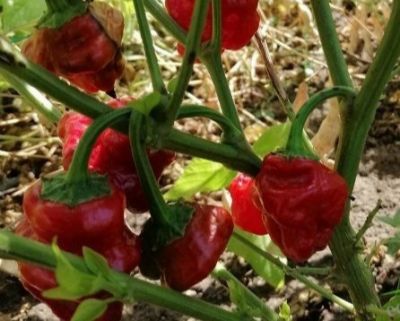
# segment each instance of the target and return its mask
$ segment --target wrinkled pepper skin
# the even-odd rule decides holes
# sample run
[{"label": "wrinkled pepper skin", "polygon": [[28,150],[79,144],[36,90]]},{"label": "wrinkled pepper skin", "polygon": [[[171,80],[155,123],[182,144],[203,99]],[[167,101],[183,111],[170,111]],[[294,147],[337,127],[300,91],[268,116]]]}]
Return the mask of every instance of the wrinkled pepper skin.
[{"label": "wrinkled pepper skin", "polygon": [[224,208],[220,207],[201,205],[197,205],[191,221],[187,225],[184,236],[181,238],[173,241],[164,248],[157,254],[156,259],[161,272],[163,281],[171,288],[180,291],[186,290],[202,280],[210,274],[226,247],[233,230],[233,223],[230,215]]},{"label": "wrinkled pepper skin", "polygon": [[[222,28],[222,49],[235,50],[239,50],[248,44],[256,32],[259,26],[260,18],[257,12],[258,0],[239,1],[235,0],[221,0]],[[170,16],[185,30],[189,30],[193,11],[196,0],[166,0],[165,5]],[[207,41],[211,39],[212,33],[212,14],[210,6],[202,36],[202,41]]]},{"label": "wrinkled pepper skin", "polygon": [[33,34],[22,46],[22,53],[29,59],[59,76],[63,77],[87,92],[92,93],[102,90],[107,92],[113,90],[115,81],[122,76],[125,62],[121,54],[121,45],[124,26],[124,20],[122,14],[117,10],[102,1],[89,4],[87,12],[75,17],[58,28],[45,28],[36,30]]},{"label": "wrinkled pepper skin", "polygon": [[[20,262],[18,265],[20,273],[20,279],[26,290],[39,300],[45,303],[50,307],[54,314],[58,316],[63,321],[70,321],[73,315],[80,302],[79,300],[75,301],[54,300],[43,298],[42,293],[43,291],[57,287],[57,283],[53,271],[40,267]],[[105,256],[111,267],[122,272],[129,273],[139,264],[140,256],[140,244],[137,237],[127,229],[122,237],[117,240],[107,249],[99,252]],[[123,306],[118,301],[109,305],[106,311],[97,321],[117,321],[121,319]],[[45,243],[47,243],[34,233],[26,217],[19,224],[15,232],[19,235]],[[100,298],[107,298],[107,293],[99,293],[93,297]],[[81,250],[74,252],[76,254],[81,254]]]},{"label": "wrinkled pepper skin", "polygon": [[298,263],[304,262],[314,253],[325,248],[330,240],[335,227],[341,221],[349,193],[346,182],[340,175],[326,167],[317,161],[304,158],[290,158],[276,153],[265,156],[261,170],[256,178],[256,184],[263,206],[263,216],[270,236],[288,258]]},{"label": "wrinkled pepper skin", "polygon": [[245,231],[258,235],[264,235],[268,233],[263,220],[262,215],[261,205],[259,201],[258,193],[255,187],[255,183],[254,179],[243,174],[239,174],[232,182],[229,188],[232,200],[231,210],[232,214],[233,223]]},{"label": "wrinkled pepper skin", "polygon": [[[135,167],[128,136],[111,129],[106,129],[99,137],[92,151],[89,162],[89,169],[101,173],[108,174],[113,184],[125,192],[128,209],[133,212],[140,213],[147,211],[149,207],[146,197],[141,187],[140,180]],[[58,127],[58,133],[63,143],[63,166],[67,170],[72,161],[73,155],[83,134],[92,122],[90,118],[75,112],[71,112],[64,115],[60,121]],[[149,150],[148,155],[155,175],[157,179],[161,176],[163,170],[175,160],[175,153],[169,151],[159,150],[157,151]],[[126,97],[119,99],[115,99],[107,103],[114,108],[120,108],[125,106],[132,98]]]},{"label": "wrinkled pepper skin", "polygon": [[23,210],[34,232],[41,238],[47,242],[51,242],[56,235],[60,247],[68,251],[75,251],[80,248],[83,244],[91,247],[100,243],[106,243],[123,233],[125,226],[124,219],[125,201],[125,197],[124,193],[111,184],[111,194],[85,202],[74,207],[59,203],[48,201],[41,198],[41,193],[42,185],[41,181],[37,181],[25,192],[23,202]]}]

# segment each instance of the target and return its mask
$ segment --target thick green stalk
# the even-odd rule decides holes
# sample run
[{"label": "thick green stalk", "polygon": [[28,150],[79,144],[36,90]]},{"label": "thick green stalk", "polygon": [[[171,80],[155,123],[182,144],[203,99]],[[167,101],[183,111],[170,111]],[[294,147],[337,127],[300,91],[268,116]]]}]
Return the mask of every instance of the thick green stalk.
[{"label": "thick green stalk", "polygon": [[167,107],[167,115],[168,123],[171,127],[175,120],[178,111],[181,105],[193,71],[193,67],[200,48],[202,34],[208,10],[209,0],[197,0],[194,7],[193,16],[187,39],[184,57],[175,88],[170,101]]},{"label": "thick green stalk", "polygon": [[147,63],[149,70],[154,91],[159,91],[162,95],[167,93],[163,80],[159,64],[156,55],[153,43],[150,29],[149,24],[146,17],[144,5],[142,0],[133,0],[134,5],[137,19],[142,40]]},{"label": "thick green stalk", "polygon": [[[242,321],[242,316],[234,312],[230,312],[195,298],[189,297],[169,289],[158,286],[116,271],[112,271],[111,278],[122,280],[128,291],[126,299],[139,301],[157,305],[172,310],[179,312],[200,320],[209,321]],[[56,264],[56,259],[50,246],[31,240],[17,236],[3,229],[0,233],[0,257],[11,258],[26,261],[50,268],[55,268]],[[82,258],[64,251],[63,253],[76,268],[85,273],[90,273]]]},{"label": "thick green stalk", "polygon": [[[369,129],[374,119],[377,105],[384,88],[390,78],[392,70],[400,55],[400,35],[398,28],[400,17],[400,0],[394,0],[391,17],[386,28],[385,33],[375,58],[368,72],[364,83],[353,105],[343,112],[343,133],[337,153],[337,170],[346,180],[351,191],[353,188],[361,157],[365,144]],[[345,218],[337,228],[331,241],[330,247],[335,258],[337,266],[348,288],[354,304],[359,314],[363,320],[373,320],[374,318],[368,310],[367,306],[380,305],[379,299],[376,293],[371,272],[354,250],[355,234],[349,222],[348,215],[350,205],[348,205]],[[321,34],[321,38],[330,69],[332,77],[336,85],[344,85],[351,86],[347,70],[339,47],[336,33],[328,2],[327,0],[312,0],[316,20]],[[324,33],[330,30],[329,35]]]},{"label": "thick green stalk", "polygon": [[261,165],[261,160],[253,153],[247,150],[242,149],[226,144],[217,144],[179,131],[173,128],[168,135],[164,137],[160,137],[159,146],[154,146],[156,147],[168,149],[183,153],[187,153],[190,150],[189,154],[193,156],[207,159],[225,164],[229,168],[245,173],[251,176],[255,176],[259,172]]},{"label": "thick green stalk", "polygon": [[8,72],[4,71],[2,73],[3,78],[21,95],[24,100],[31,104],[34,108],[36,110],[50,121],[54,123],[57,123],[61,117],[61,112],[57,109],[54,106],[44,95],[35,88],[27,84]]}]

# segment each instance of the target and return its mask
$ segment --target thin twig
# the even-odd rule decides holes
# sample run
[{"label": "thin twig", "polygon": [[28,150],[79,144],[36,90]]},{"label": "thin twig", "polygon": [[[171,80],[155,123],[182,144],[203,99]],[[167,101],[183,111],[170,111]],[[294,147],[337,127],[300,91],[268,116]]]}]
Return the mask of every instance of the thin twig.
[{"label": "thin twig", "polygon": [[379,199],[375,207],[368,215],[363,225],[357,233],[356,236],[355,243],[353,244],[357,245],[367,230],[371,227],[373,220],[378,213],[379,211],[382,207],[382,201],[383,200]]}]

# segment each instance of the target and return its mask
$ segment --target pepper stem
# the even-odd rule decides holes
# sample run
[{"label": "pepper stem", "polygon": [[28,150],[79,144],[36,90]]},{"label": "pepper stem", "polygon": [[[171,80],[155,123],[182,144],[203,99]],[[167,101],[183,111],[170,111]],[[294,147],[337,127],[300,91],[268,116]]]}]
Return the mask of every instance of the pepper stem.
[{"label": "pepper stem", "polygon": [[311,97],[301,108],[294,119],[292,125],[287,144],[285,152],[288,156],[304,156],[308,158],[314,159],[318,159],[318,157],[306,147],[306,144],[303,136],[303,132],[305,124],[308,118],[313,111],[322,103],[326,100],[335,97],[354,98],[356,95],[355,91],[350,87],[338,86],[334,86],[334,87],[323,90],[316,94]]}]

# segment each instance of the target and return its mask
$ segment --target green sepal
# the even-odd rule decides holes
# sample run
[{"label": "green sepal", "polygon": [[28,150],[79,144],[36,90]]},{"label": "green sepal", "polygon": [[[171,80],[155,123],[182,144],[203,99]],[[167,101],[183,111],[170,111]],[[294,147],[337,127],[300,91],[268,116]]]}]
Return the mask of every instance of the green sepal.
[{"label": "green sepal", "polygon": [[168,218],[168,221],[164,222],[157,222],[152,219],[146,222],[142,232],[143,247],[148,251],[155,252],[171,243],[171,242],[184,236],[187,224],[190,222],[194,212],[194,208],[182,203],[176,203],[168,206],[169,213],[163,216]]},{"label": "green sepal", "polygon": [[66,9],[61,12],[60,11],[54,12],[49,12],[42,18],[40,20],[37,25],[38,28],[50,28],[54,29],[62,26],[67,23],[75,17],[80,16],[84,14],[88,11],[88,3],[83,1],[71,5]]},{"label": "green sepal", "polygon": [[107,176],[94,173],[92,173],[82,181],[67,181],[67,174],[65,172],[52,177],[43,177],[42,182],[41,199],[64,204],[68,206],[73,207],[86,202],[111,195],[112,190]]},{"label": "green sepal", "polygon": [[86,247],[83,247],[83,258],[87,267],[93,274],[100,275],[106,277],[110,275],[111,270],[106,259],[101,255],[90,248]]},{"label": "green sepal", "polygon": [[80,303],[73,316],[71,320],[72,321],[92,321],[97,319],[101,316],[103,315],[107,308],[108,304],[107,302],[103,300],[93,299],[88,299]]}]

